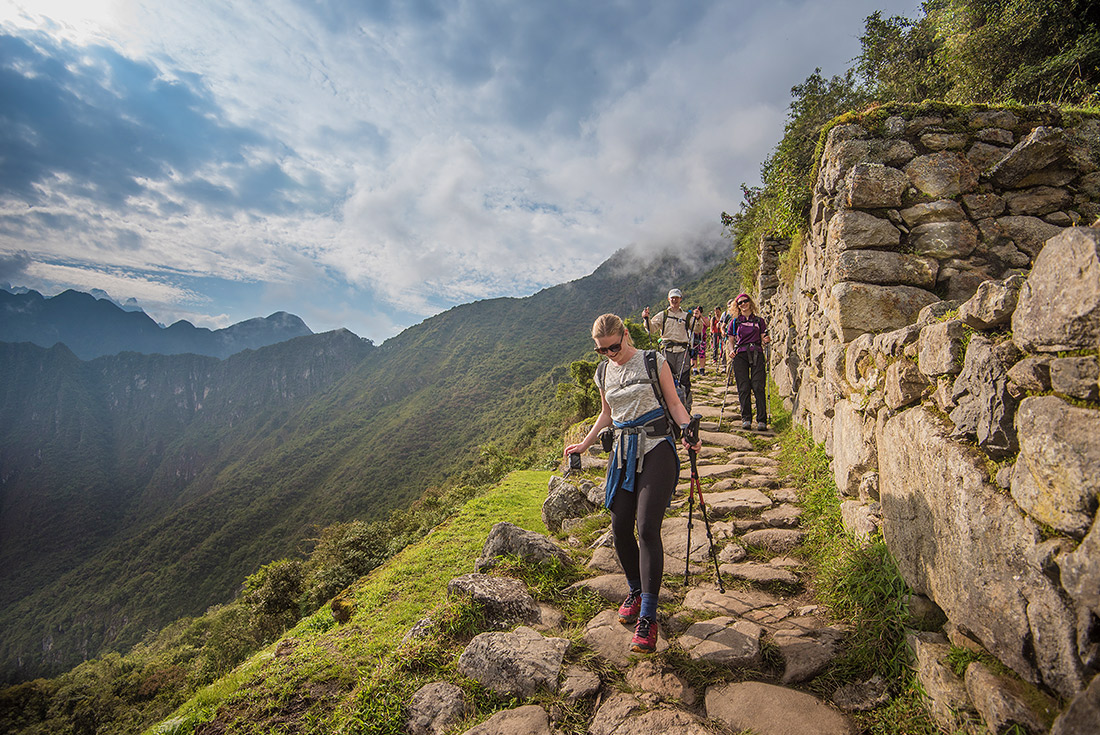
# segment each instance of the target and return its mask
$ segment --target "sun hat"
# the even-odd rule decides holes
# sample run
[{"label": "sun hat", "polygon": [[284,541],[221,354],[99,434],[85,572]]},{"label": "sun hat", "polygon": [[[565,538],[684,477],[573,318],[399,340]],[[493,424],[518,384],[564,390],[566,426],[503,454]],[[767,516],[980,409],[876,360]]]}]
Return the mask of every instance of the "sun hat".
[{"label": "sun hat", "polygon": [[668,298],[678,297],[682,299],[682,294],[680,290],[676,288],[672,288],[668,293]]}]

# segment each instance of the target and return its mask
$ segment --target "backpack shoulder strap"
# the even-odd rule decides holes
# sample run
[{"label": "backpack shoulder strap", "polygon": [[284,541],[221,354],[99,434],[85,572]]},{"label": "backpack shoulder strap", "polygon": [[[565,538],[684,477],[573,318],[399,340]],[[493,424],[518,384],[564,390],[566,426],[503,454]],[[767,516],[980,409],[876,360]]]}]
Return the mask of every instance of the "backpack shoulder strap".
[{"label": "backpack shoulder strap", "polygon": [[650,379],[654,394],[659,404],[667,416],[671,416],[660,386],[659,379],[659,368],[656,350],[650,350],[643,351],[644,360],[646,367],[647,373]]},{"label": "backpack shoulder strap", "polygon": [[599,363],[596,369],[595,374],[596,379],[595,381],[599,389],[603,391],[604,377],[606,371],[607,361],[605,360]]}]

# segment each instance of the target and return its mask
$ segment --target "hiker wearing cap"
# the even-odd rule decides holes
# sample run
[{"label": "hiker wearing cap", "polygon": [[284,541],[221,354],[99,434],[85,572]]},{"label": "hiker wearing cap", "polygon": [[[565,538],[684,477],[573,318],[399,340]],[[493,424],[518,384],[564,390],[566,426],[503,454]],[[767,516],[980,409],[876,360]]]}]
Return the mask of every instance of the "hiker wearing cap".
[{"label": "hiker wearing cap", "polygon": [[668,362],[682,403],[690,413],[691,407],[691,352],[692,330],[691,315],[681,308],[682,294],[679,289],[673,288],[668,293],[669,307],[651,318],[649,307],[645,308],[642,313],[644,323],[647,331],[660,337],[661,352]]},{"label": "hiker wearing cap", "polygon": [[[668,364],[656,351],[636,349],[620,317],[607,313],[596,320],[591,330],[596,352],[609,358],[597,370],[595,378],[601,397],[601,414],[582,441],[565,447],[564,456],[586,452],[605,428],[614,427],[613,442],[607,471],[605,504],[611,513],[615,549],[628,582],[629,594],[618,610],[620,623],[636,625],[630,648],[636,652],[654,652],[658,638],[657,603],[663,574],[664,554],[660,528],[679,476],[679,461],[676,453],[672,421],[684,428],[692,419],[677,397]],[[697,452],[702,444],[681,438],[684,447]],[[682,438],[690,433],[681,428]]]},{"label": "hiker wearing cap", "polygon": [[728,346],[741,409],[742,429],[752,430],[753,401],[755,397],[757,431],[767,430],[766,383],[766,362],[762,346],[770,343],[765,320],[757,315],[755,304],[748,294],[742,293],[733,300],[738,312],[727,326]]}]

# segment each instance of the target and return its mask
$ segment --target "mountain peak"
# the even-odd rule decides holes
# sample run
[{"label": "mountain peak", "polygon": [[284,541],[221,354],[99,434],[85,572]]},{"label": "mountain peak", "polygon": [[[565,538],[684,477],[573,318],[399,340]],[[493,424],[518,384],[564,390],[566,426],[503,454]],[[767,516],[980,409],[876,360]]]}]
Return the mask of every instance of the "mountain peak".
[{"label": "mountain peak", "polygon": [[149,354],[174,354],[191,353],[223,358],[247,349],[254,349],[313,333],[300,317],[281,311],[276,312],[267,317],[250,319],[219,330],[211,330],[180,319],[167,328],[157,324],[131,298],[122,306],[99,288],[88,294],[71,288],[47,299],[34,290],[19,294],[7,289],[0,291],[0,342],[30,342],[45,347],[64,342],[82,361],[127,351]]}]

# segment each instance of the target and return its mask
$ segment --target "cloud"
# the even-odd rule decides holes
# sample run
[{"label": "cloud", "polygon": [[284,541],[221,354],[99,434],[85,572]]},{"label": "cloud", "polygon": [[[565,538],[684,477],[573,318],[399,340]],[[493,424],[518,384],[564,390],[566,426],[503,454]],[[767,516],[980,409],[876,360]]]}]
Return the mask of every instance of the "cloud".
[{"label": "cloud", "polygon": [[10,253],[0,253],[0,282],[8,283],[19,280],[25,273],[28,267],[33,262],[30,254],[25,251],[18,251]]},{"label": "cloud", "polygon": [[177,204],[186,208],[188,200],[206,207],[216,201],[221,211],[243,209],[267,214],[297,209],[302,185],[287,174],[268,151],[283,147],[253,130],[230,124],[198,76],[177,71],[168,76],[149,62],[135,61],[102,44],[78,47],[40,32],[0,36],[0,95],[6,100],[0,111],[0,149],[6,164],[0,172],[0,194],[34,205],[56,203],[58,195],[76,196],[116,210],[127,210],[129,200],[150,194],[149,181],[176,181]]},{"label": "cloud", "polygon": [[[529,3],[515,0],[449,1],[246,0],[208,4],[115,0],[68,23],[8,19],[0,50],[0,253],[28,252],[34,262],[144,278],[208,295],[206,306],[180,300],[180,307],[228,314],[230,292],[303,315],[319,330],[345,325],[376,340],[464,300],[525,294],[584,275],[625,244],[651,249],[714,241],[720,212],[737,209],[741,182],[756,183],[760,165],[782,133],[790,89],[818,67],[837,74],[857,51],[861,20],[882,3],[724,0]],[[917,3],[887,0],[889,14],[912,13]]]}]

